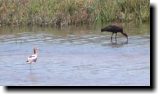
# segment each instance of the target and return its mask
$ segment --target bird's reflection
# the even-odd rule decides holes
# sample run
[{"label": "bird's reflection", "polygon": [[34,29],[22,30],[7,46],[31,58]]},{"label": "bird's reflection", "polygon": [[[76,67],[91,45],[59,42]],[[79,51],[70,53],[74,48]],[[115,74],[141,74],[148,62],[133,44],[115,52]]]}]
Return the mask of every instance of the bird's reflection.
[{"label": "bird's reflection", "polygon": [[113,48],[118,48],[123,46],[129,43],[128,42],[128,41],[124,42],[111,42],[109,45]]},{"label": "bird's reflection", "polygon": [[32,64],[29,64],[28,68],[29,66],[28,71],[27,77],[26,77],[29,82],[29,84],[35,84],[33,83],[37,82],[38,79],[36,78],[38,78],[35,72],[33,71],[35,70]]}]

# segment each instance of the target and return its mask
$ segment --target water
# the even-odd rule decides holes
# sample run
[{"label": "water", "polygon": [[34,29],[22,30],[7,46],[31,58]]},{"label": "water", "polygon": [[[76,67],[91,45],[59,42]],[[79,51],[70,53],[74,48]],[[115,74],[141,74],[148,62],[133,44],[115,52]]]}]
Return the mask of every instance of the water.
[{"label": "water", "polygon": [[[111,33],[102,33],[99,31],[100,29],[95,30],[89,27],[76,27],[62,28],[61,30],[54,28],[43,28],[35,27],[29,28],[25,27],[19,28],[1,27],[0,30],[0,85],[4,86],[11,85],[41,85],[52,86],[56,85],[60,86],[73,85],[71,86],[84,85],[91,85],[114,86],[150,86],[150,32],[148,26],[142,24],[142,27],[136,28],[136,26],[125,29],[129,35],[129,40],[128,44],[125,44],[125,38],[120,34],[118,34],[118,40],[117,44],[110,42]],[[34,47],[39,48],[39,54],[38,61],[31,65],[26,63],[27,56],[31,55]]]}]

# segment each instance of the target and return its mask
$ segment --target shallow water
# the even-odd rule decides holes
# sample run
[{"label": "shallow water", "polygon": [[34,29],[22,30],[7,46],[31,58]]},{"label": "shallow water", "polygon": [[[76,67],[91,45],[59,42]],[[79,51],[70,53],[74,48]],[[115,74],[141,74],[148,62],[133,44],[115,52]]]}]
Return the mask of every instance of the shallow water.
[{"label": "shallow water", "polygon": [[[41,85],[52,86],[57,85],[61,86],[70,85],[74,86],[79,85],[92,85],[113,86],[117,86],[121,85],[126,86],[146,86],[150,85],[150,31],[147,24],[139,28],[131,27],[126,30],[129,35],[129,40],[128,44],[125,43],[126,39],[120,34],[118,34],[118,43],[110,43],[110,33],[102,33],[98,30],[91,28],[83,27],[77,28],[73,27],[69,28],[62,28],[61,30],[54,28],[40,28],[36,27],[28,28],[24,27],[20,28],[12,28],[6,27],[4,28],[0,27],[0,85],[6,86],[7,85]],[[33,46],[39,48],[39,54],[38,61],[31,65],[26,63],[27,56],[31,55]]]}]

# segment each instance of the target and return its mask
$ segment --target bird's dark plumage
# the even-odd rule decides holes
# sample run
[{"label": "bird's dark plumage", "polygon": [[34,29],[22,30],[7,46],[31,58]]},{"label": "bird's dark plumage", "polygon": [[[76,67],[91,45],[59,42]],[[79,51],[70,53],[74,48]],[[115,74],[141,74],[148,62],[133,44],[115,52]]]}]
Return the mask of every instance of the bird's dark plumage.
[{"label": "bird's dark plumage", "polygon": [[110,25],[106,27],[102,29],[101,28],[101,32],[107,31],[110,32],[116,32],[114,33],[119,32],[123,32],[123,28],[119,26],[114,25]]},{"label": "bird's dark plumage", "polygon": [[123,27],[116,25],[111,25],[107,26],[101,29],[101,32],[112,32],[111,41],[112,43],[112,37],[114,33],[116,33],[115,38],[117,42],[116,35],[117,37],[117,32],[121,33],[122,34],[127,38],[127,43],[128,41],[128,35],[127,34],[123,32]]}]

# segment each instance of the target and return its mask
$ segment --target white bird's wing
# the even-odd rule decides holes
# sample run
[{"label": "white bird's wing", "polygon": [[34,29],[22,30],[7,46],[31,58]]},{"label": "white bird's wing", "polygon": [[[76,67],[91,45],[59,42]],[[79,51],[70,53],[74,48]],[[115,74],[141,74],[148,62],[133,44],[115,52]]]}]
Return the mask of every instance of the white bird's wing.
[{"label": "white bird's wing", "polygon": [[27,62],[29,63],[36,62],[37,58],[37,56],[38,55],[34,54],[32,55],[27,58]]}]

